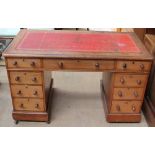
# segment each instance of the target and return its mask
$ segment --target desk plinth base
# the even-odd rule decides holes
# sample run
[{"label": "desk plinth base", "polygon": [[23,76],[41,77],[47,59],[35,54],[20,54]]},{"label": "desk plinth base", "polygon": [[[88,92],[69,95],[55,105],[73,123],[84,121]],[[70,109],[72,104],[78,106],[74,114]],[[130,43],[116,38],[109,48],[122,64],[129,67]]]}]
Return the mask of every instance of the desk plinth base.
[{"label": "desk plinth base", "polygon": [[47,107],[47,111],[45,112],[28,112],[14,111],[12,112],[12,116],[16,123],[17,125],[18,121],[32,121],[41,122],[45,122],[50,123],[51,106],[51,101],[50,101],[52,97],[53,91],[54,89],[52,87],[53,83],[53,79],[51,79],[51,82],[48,96]]},{"label": "desk plinth base", "polygon": [[102,80],[101,80],[100,84],[101,88],[101,93],[104,109],[105,115],[107,122],[112,123],[116,123],[120,122],[121,123],[126,123],[124,122],[129,123],[139,123],[141,120],[141,114],[113,114],[109,113],[106,99],[105,94],[104,88]]},{"label": "desk plinth base", "polygon": [[12,115],[14,120],[17,121],[36,121],[45,122],[49,122],[49,116],[48,112],[24,112],[26,113],[21,112],[13,111]]}]

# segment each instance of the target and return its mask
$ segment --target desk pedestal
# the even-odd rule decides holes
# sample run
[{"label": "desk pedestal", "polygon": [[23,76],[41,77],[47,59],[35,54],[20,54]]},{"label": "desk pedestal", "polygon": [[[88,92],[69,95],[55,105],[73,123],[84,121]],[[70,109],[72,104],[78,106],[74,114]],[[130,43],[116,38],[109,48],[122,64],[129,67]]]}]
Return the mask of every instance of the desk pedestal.
[{"label": "desk pedestal", "polygon": [[47,94],[48,98],[47,96],[47,104],[46,102],[47,108],[46,108],[47,110],[43,112],[36,112],[26,111],[28,112],[20,111],[13,111],[12,114],[13,118],[16,122],[17,125],[18,121],[32,121],[45,122],[50,123],[51,111],[51,106],[53,94],[54,89],[52,88],[53,84],[53,79],[51,79],[51,81],[49,89],[46,91],[48,91]]},{"label": "desk pedestal", "polygon": [[106,100],[105,92],[103,84],[103,83],[102,79],[100,83],[101,89],[101,95],[103,103],[105,115],[107,122],[115,123],[116,121],[116,123],[119,122],[140,122],[141,120],[141,114],[122,114],[110,113],[108,110],[108,104]]}]

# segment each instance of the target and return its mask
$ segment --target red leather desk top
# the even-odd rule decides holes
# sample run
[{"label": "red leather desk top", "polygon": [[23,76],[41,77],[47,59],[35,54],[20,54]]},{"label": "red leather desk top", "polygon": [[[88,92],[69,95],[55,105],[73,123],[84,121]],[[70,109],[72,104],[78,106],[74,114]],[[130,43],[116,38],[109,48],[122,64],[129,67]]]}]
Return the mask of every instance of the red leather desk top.
[{"label": "red leather desk top", "polygon": [[46,32],[43,32],[27,31],[23,38],[17,46],[16,49],[19,50],[24,50],[26,53],[26,50],[34,50],[34,52],[39,50],[44,51],[49,51],[78,52],[78,51],[83,52],[116,52],[127,53],[125,52],[134,53],[138,53],[141,51],[140,50],[136,45],[131,36],[127,33],[122,33],[124,34],[118,33],[115,34],[111,33],[76,33],[72,32],[68,33]]}]

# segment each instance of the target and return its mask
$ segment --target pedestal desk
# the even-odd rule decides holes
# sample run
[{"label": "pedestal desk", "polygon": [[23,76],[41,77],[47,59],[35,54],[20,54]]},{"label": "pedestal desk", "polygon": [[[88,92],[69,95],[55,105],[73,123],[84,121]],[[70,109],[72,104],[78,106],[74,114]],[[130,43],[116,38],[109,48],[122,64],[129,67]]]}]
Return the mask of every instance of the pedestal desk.
[{"label": "pedestal desk", "polygon": [[4,53],[12,98],[13,108],[12,117],[17,121],[21,120],[34,121],[44,121],[49,122],[50,101],[49,103],[50,93],[52,89],[51,71],[76,71],[81,72],[85,71],[92,72],[103,72],[103,78],[101,81],[101,90],[106,119],[109,122],[140,122],[141,118],[141,108],[143,101],[146,86],[152,63],[152,56],[147,51],[141,42],[134,33],[98,32],[52,31],[32,30],[22,29]]}]

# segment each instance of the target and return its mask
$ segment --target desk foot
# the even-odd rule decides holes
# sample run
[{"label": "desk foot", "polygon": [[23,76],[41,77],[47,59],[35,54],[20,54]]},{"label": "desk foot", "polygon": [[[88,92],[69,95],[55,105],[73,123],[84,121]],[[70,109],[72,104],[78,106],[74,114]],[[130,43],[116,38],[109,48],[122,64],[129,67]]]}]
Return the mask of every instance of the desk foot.
[{"label": "desk foot", "polygon": [[52,88],[53,80],[52,78],[49,91],[47,106],[47,111],[45,112],[30,112],[24,111],[26,112],[20,111],[14,111],[12,112],[12,116],[15,121],[15,124],[18,124],[19,121],[30,121],[43,122],[47,122],[48,124],[50,123],[51,107],[51,101],[50,101],[52,97],[53,93],[53,90],[55,89]]},{"label": "desk foot", "polygon": [[13,122],[17,125],[19,122],[20,121],[16,120]]},{"label": "desk foot", "polygon": [[119,123],[117,122],[122,123],[126,123],[124,122],[129,123],[137,123],[141,121],[141,114],[113,114],[109,113],[106,99],[105,94],[104,88],[102,80],[101,80],[100,84],[101,88],[101,95],[103,103],[105,115],[107,122],[112,123]]},{"label": "desk foot", "polygon": [[47,124],[50,124],[51,121],[49,120],[48,119]]}]

